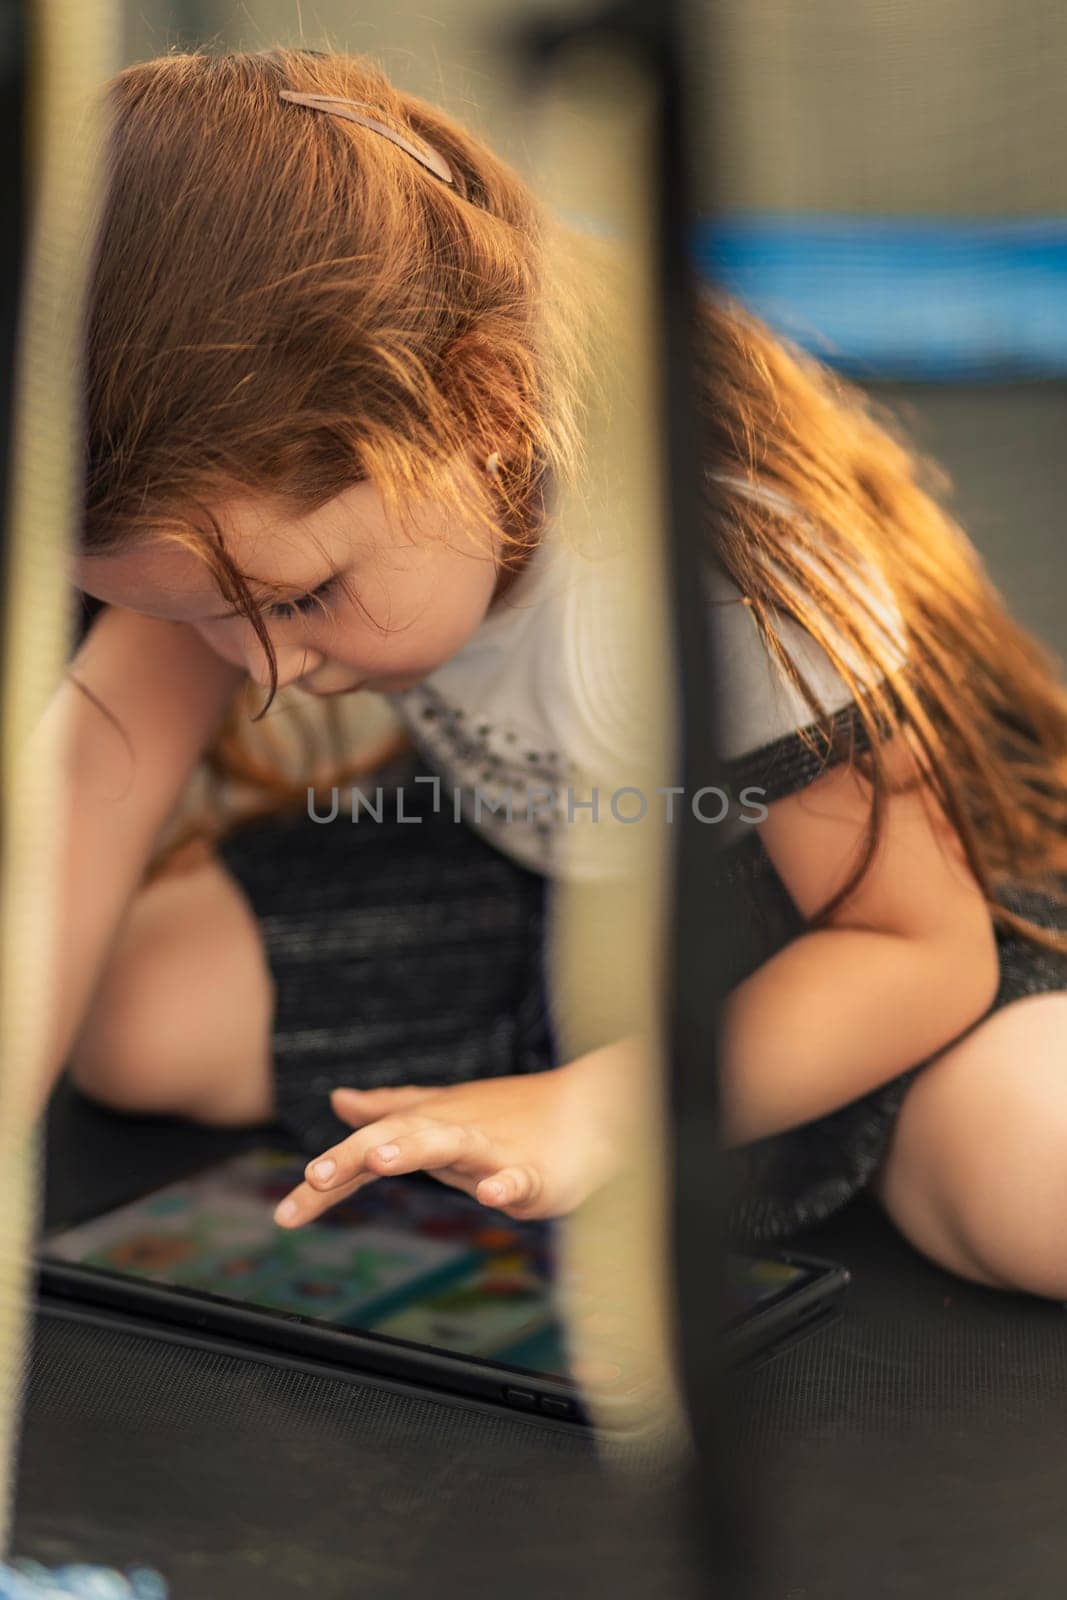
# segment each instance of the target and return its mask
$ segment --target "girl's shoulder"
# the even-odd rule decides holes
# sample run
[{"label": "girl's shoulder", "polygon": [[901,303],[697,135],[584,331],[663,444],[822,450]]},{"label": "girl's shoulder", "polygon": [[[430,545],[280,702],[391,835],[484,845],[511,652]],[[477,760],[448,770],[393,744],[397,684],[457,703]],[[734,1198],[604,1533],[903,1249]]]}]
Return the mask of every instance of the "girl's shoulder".
[{"label": "girl's shoulder", "polygon": [[[817,713],[790,676],[758,625],[751,599],[718,563],[709,559],[705,579],[720,720],[720,748],[725,761],[736,761],[796,737],[817,720]],[[779,611],[765,621],[781,650],[828,714],[844,714],[855,702],[855,694],[824,647],[798,617],[815,617],[810,594],[800,594],[782,567],[775,562],[776,573],[786,590],[798,593],[795,611]],[[859,585],[853,571],[850,585],[869,608],[879,633],[882,658],[892,672],[904,668],[908,653],[907,636],[901,612],[883,575],[870,563],[861,564]],[[841,660],[862,682],[884,677],[880,668],[863,658],[831,618],[819,613],[818,628]],[[802,514],[778,489],[718,474],[734,488],[799,518]],[[833,586],[833,575],[828,564],[798,547],[795,554],[816,570],[823,583]]]},{"label": "girl's shoulder", "polygon": [[[571,741],[591,757],[602,751],[609,762],[630,749],[640,691],[634,680],[641,654],[632,648],[632,611],[623,563],[563,545],[540,552],[523,585],[516,585],[512,607],[504,606],[492,636],[498,650],[477,660],[492,669],[498,701],[506,684],[513,686],[512,698],[531,727],[550,710],[552,724],[571,730]],[[784,762],[792,768],[794,755],[805,748],[799,733],[817,723],[822,712],[847,717],[855,695],[829,653],[798,618],[814,616],[809,596],[798,595],[795,609],[780,608],[767,620],[777,651],[758,623],[751,600],[709,553],[703,574],[714,678],[708,685],[708,702],[718,706],[720,755],[739,772]],[[871,568],[865,594],[884,632],[884,659],[895,668],[906,660],[906,638],[900,614],[883,579]],[[878,676],[827,618],[819,617],[819,630],[840,660],[861,680]],[[765,497],[794,516],[802,513],[776,490],[742,480],[740,491]],[[783,665],[783,655],[820,703],[817,711]],[[786,593],[791,582],[779,567]]]}]

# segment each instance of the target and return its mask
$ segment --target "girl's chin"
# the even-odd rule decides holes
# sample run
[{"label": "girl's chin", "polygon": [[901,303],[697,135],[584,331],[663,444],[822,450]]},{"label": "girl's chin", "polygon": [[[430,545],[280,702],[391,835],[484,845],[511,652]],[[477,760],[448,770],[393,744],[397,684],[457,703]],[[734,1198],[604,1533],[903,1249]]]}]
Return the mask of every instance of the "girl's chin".
[{"label": "girl's chin", "polygon": [[426,674],[416,674],[405,677],[388,680],[379,680],[366,686],[378,689],[382,692],[392,693],[401,692],[416,686],[423,681]]},{"label": "girl's chin", "polygon": [[401,692],[420,684],[428,674],[423,672],[405,675],[384,675],[380,677],[363,681],[362,687],[384,694],[389,694]]},{"label": "girl's chin", "polygon": [[317,698],[330,698],[350,694],[364,690],[385,694],[402,692],[420,683],[426,674],[416,674],[403,677],[385,677],[357,681],[350,684],[334,688],[317,688],[311,685],[305,685],[306,692]]},{"label": "girl's chin", "polygon": [[308,684],[301,685],[305,692],[316,698],[331,698],[356,692],[367,686],[363,681],[332,688],[318,687]]}]

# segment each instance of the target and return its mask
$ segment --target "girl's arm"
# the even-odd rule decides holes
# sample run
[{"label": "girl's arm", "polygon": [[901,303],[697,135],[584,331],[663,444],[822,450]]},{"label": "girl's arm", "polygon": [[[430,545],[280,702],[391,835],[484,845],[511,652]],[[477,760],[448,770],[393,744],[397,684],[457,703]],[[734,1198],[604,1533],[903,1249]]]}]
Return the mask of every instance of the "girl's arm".
[{"label": "girl's arm", "polygon": [[[797,937],[731,992],[725,1010],[722,1053],[724,1141],[731,1145],[766,1137],[838,1109],[926,1059],[976,1022],[992,1004],[1000,976],[992,919],[956,835],[927,786],[887,799],[883,838],[863,880],[826,927]],[[810,916],[841,886],[854,868],[869,811],[870,789],[856,774],[841,766],[801,791],[769,805],[760,839],[802,916]],[[915,769],[907,746],[899,735],[884,751],[893,781]]]},{"label": "girl's arm", "polygon": [[103,970],[125,910],[142,877],[156,841],[196,763],[221,720],[244,674],[214,654],[190,627],[108,607],[98,615],[69,670],[107,709],[102,711],[67,678],[60,684],[25,754],[57,774],[62,790],[54,980],[55,999],[42,1100],[65,1064]]}]

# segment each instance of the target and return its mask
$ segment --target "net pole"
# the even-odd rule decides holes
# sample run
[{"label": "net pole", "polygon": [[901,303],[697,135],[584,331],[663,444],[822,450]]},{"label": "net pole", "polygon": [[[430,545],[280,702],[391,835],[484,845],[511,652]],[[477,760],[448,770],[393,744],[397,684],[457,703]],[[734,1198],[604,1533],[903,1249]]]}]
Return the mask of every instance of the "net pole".
[{"label": "net pole", "polygon": [[[719,778],[714,650],[704,597],[707,447],[702,435],[695,363],[697,274],[691,239],[696,194],[709,192],[709,174],[694,172],[696,91],[689,64],[697,59],[689,10],[673,0],[656,8],[622,2],[576,20],[533,24],[523,33],[524,47],[549,108],[543,184],[556,207],[591,219],[618,240],[625,291],[617,320],[611,405],[591,412],[590,450],[596,494],[561,509],[578,524],[592,515],[626,526],[631,588],[616,617],[630,647],[634,720],[642,725],[641,771],[683,793],[678,822],[635,840],[628,902],[611,907],[583,885],[563,885],[555,900],[555,992],[564,987],[571,1017],[586,1008],[616,1010],[620,1034],[637,1025],[655,1045],[644,1057],[644,1078],[627,1086],[641,1108],[621,1180],[567,1219],[565,1254],[606,1301],[629,1304],[648,1370],[658,1373],[659,1424],[682,1466],[683,1519],[717,1593],[744,1594],[749,1583],[749,1525],[729,1468],[731,1417],[717,1334],[724,1320],[724,1217],[716,1054],[726,966],[712,890],[715,842],[687,801]],[[586,1355],[578,1318],[572,1318],[576,1353]]]},{"label": "net pole", "polygon": [[26,86],[24,137],[27,239],[19,280],[5,514],[6,550],[0,678],[0,1276],[0,1549],[7,1549],[13,1493],[12,1473],[26,1370],[32,1249],[37,1217],[38,1164],[36,1110],[46,1054],[58,893],[61,761],[26,760],[25,748],[64,669],[71,631],[68,558],[82,490],[82,317],[100,161],[98,92],[119,61],[119,8],[105,0],[40,0],[25,10]]}]

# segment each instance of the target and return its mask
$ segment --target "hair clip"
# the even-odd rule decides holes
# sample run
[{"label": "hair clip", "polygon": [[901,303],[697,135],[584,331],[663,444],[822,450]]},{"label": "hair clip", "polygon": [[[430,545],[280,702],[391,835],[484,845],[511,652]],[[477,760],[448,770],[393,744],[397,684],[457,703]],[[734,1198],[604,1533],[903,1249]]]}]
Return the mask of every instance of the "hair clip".
[{"label": "hair clip", "polygon": [[376,119],[361,114],[351,108],[355,106],[367,106],[368,103],[349,100],[344,97],[280,90],[280,98],[296,104],[324,111],[352,121],[383,135],[414,158],[444,182],[454,185],[452,172],[444,157],[431,147],[420,148],[407,138]]}]

